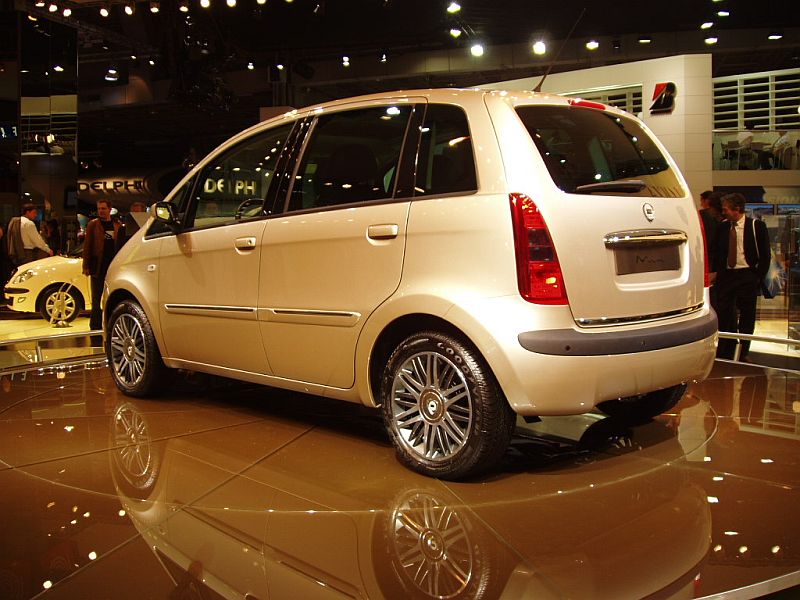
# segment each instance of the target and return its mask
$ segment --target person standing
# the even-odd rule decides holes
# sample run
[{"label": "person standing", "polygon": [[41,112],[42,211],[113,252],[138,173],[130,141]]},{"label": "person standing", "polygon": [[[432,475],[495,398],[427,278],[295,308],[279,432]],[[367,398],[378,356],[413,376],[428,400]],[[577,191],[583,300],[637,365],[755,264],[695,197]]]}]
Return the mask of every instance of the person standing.
[{"label": "person standing", "polygon": [[[719,331],[748,334],[754,333],[757,299],[761,292],[761,284],[770,264],[770,246],[766,224],[760,220],[755,220],[744,215],[746,199],[739,193],[732,193],[722,197],[722,212],[725,219],[718,227],[713,271],[717,282]],[[717,354],[719,358],[734,359],[736,340],[720,339]],[[750,341],[742,341],[739,359],[746,360],[749,351]]]},{"label": "person standing", "polygon": [[14,218],[10,221],[7,234],[8,240],[7,244],[8,255],[13,265],[17,267],[37,259],[53,255],[52,251],[42,237],[37,228],[35,221],[38,211],[35,205],[27,203],[22,206],[22,216]]},{"label": "person standing", "polygon": [[104,280],[109,266],[117,250],[117,240],[121,226],[119,222],[111,218],[111,202],[106,199],[97,200],[97,217],[87,224],[82,256],[83,260],[83,273],[91,277],[91,286],[92,306],[90,320],[90,330],[102,329],[102,312],[100,304]]}]

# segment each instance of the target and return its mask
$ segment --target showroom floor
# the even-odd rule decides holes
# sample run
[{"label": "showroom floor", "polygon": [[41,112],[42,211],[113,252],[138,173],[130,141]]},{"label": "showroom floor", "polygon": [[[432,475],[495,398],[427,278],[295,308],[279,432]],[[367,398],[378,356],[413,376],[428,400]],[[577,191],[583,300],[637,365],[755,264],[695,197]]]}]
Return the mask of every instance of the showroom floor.
[{"label": "showroom floor", "polygon": [[[416,475],[397,464],[377,413],[363,407],[194,374],[176,373],[171,392],[161,399],[134,399],[118,393],[106,369],[96,363],[60,369],[38,369],[0,374],[0,525],[4,539],[0,557],[0,597],[5,599],[52,598],[330,598],[643,598],[751,598],[800,585],[800,373],[719,362],[708,381],[694,385],[675,410],[651,422],[631,427],[596,414],[548,418],[533,426],[520,421],[512,446],[499,470],[478,480],[450,484]],[[0,354],[20,352],[6,346]]]}]

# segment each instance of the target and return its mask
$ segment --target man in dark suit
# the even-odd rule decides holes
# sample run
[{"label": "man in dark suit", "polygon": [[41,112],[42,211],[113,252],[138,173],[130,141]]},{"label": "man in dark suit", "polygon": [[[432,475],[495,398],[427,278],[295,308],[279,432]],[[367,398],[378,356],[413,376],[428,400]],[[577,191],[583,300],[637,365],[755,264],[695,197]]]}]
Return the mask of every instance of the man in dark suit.
[{"label": "man in dark suit", "polygon": [[[761,295],[761,284],[770,264],[770,247],[767,229],[764,221],[744,217],[745,199],[740,193],[733,193],[722,197],[722,212],[725,219],[718,227],[712,269],[715,276],[718,296],[718,308],[719,330],[736,333],[752,334],[755,326],[757,296]],[[736,340],[720,339],[717,356],[729,359],[734,358]],[[742,341],[739,360],[746,360],[750,345],[749,341]]]}]

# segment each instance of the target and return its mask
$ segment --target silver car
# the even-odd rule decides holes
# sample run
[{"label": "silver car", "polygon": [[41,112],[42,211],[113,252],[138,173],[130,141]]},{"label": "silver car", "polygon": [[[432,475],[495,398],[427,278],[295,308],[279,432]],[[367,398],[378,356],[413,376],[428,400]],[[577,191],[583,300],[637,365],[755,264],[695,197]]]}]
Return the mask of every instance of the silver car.
[{"label": "silver car", "polygon": [[445,479],[472,476],[493,467],[506,451],[518,416],[581,414],[596,409],[628,419],[647,419],[670,409],[681,398],[687,382],[706,377],[714,361],[717,319],[709,306],[703,235],[690,192],[670,156],[640,121],[625,112],[601,104],[532,93],[449,89],[387,93],[337,101],[291,112],[259,124],[230,139],[201,161],[152,212],[153,217],[117,255],[108,274],[103,302],[107,352],[114,378],[121,391],[134,396],[157,394],[169,369],[184,368],[380,407],[400,461],[421,473]]}]

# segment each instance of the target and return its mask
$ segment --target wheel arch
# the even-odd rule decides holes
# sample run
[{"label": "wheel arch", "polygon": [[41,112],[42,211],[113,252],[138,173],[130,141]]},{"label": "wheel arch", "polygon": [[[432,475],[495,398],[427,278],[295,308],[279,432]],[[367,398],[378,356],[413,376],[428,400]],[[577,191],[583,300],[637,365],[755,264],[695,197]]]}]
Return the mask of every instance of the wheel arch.
[{"label": "wheel arch", "polygon": [[[380,388],[383,369],[392,353],[402,340],[415,333],[428,330],[433,330],[456,337],[470,346],[481,359],[496,383],[497,379],[491,366],[476,343],[462,330],[454,324],[439,316],[423,313],[412,313],[397,318],[388,324],[377,337],[372,347],[369,359],[368,385],[371,405],[380,406]],[[503,394],[502,389],[498,382],[498,390]]]}]

